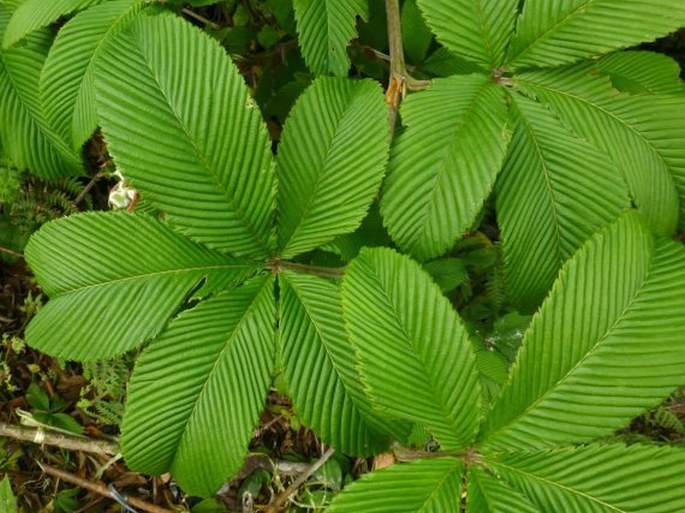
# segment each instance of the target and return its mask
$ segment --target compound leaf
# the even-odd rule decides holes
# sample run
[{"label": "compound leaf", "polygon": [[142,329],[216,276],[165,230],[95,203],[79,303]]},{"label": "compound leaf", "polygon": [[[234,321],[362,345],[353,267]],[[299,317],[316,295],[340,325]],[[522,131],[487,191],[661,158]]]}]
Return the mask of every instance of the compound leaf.
[{"label": "compound leaf", "polygon": [[459,449],[472,441],[479,422],[480,390],[473,348],[466,329],[451,305],[431,278],[416,262],[389,249],[381,248],[365,248],[349,266],[342,284],[343,305],[346,324],[359,358],[359,368],[373,405],[389,417],[400,418],[427,425],[444,448]]},{"label": "compound leaf", "polygon": [[323,74],[330,73],[337,76],[346,76],[349,70],[350,62],[347,52],[347,46],[356,34],[356,16],[368,19],[368,0],[294,0],[295,13],[301,49],[307,66],[316,74]]},{"label": "compound leaf", "polygon": [[275,357],[275,312],[273,280],[270,276],[260,276],[233,290],[225,291],[182,313],[171,323],[166,331],[146,349],[136,366],[128,388],[128,403],[122,427],[122,451],[130,468],[155,475],[170,471],[187,493],[204,496],[214,494],[223,483],[241,467],[267,395]]},{"label": "compound leaf", "polygon": [[105,2],[78,14],[61,28],[49,53],[41,74],[40,83],[40,96],[46,119],[57,133],[77,151],[92,134],[98,125],[95,104],[94,79],[96,64],[102,55],[102,49],[112,37],[119,33],[141,9],[146,0],[114,0]]},{"label": "compound leaf", "polygon": [[402,119],[407,129],[398,136],[392,150],[388,176],[381,201],[381,210],[390,234],[398,245],[418,259],[423,260],[442,255],[471,227],[489,194],[505,157],[509,134],[506,128],[507,114],[504,92],[485,75],[476,74],[435,80],[429,90],[411,95],[402,106]]},{"label": "compound leaf", "polygon": [[354,231],[361,222],[380,186],[388,159],[389,137],[387,107],[381,89],[373,81],[355,81],[322,76],[308,88],[292,110],[284,129],[278,156],[279,193],[278,198],[279,212],[278,227],[279,241],[283,257],[288,258],[316,248],[340,235]]},{"label": "compound leaf", "polygon": [[61,17],[96,4],[103,0],[52,0],[48,2],[44,0],[24,0],[17,8],[10,19],[2,38],[2,47],[6,49],[12,46],[35,30],[45,27],[55,22]]},{"label": "compound leaf", "polygon": [[[320,436],[345,454],[368,455],[377,453],[388,447],[390,438],[382,433],[390,428],[377,420],[379,416],[373,412],[359,379],[359,374],[355,366],[354,351],[344,327],[341,298],[337,285],[316,276],[284,272],[280,276],[281,295],[280,312],[281,343],[283,352],[284,372],[295,407],[302,419]],[[397,438],[397,430],[390,429]]]},{"label": "compound leaf", "polygon": [[556,511],[594,513],[671,513],[685,509],[685,497],[683,493],[685,478],[682,469],[685,464],[685,452],[681,448],[615,444],[603,446],[595,444],[590,446],[533,452],[518,452],[506,453],[488,460],[488,466],[537,505],[541,511]]},{"label": "compound leaf", "polygon": [[[84,171],[79,157],[52,131],[43,115],[39,99],[39,80],[41,69],[46,58],[49,41],[41,34],[30,37],[25,46],[0,51],[0,135],[3,151],[17,167],[30,169],[35,175],[45,178],[54,178],[79,174]],[[0,38],[5,31],[11,12],[4,4],[0,4]]]},{"label": "compound leaf", "polygon": [[491,474],[479,466],[474,466],[469,469],[467,487],[467,513],[543,513],[530,502],[527,498],[510,487],[507,483]]},{"label": "compound leaf", "polygon": [[192,239],[233,255],[271,256],[273,249],[272,230],[275,190],[271,145],[262,117],[237,69],[220,45],[206,34],[171,13],[156,16],[140,15],[103,50],[96,75],[96,92],[99,115],[109,150],[122,173],[154,206],[168,214],[169,222]]},{"label": "compound leaf", "polygon": [[681,323],[673,321],[685,318],[685,249],[681,243],[654,237],[636,212],[630,211],[590,240],[563,268],[549,296],[531,322],[507,386],[486,420],[481,439],[487,446],[501,448],[529,448],[588,441],[608,435],[651,407],[658,405],[674,388],[682,384],[685,365]]},{"label": "compound leaf", "polygon": [[397,464],[383,470],[364,475],[360,480],[353,483],[339,494],[328,509],[326,513],[357,513],[361,511],[372,511],[376,513],[441,513],[459,510],[461,483],[464,470],[463,461],[453,458],[417,460],[407,464]]},{"label": "compound leaf", "polygon": [[630,206],[628,191],[619,171],[606,153],[577,137],[565,127],[543,106],[519,95],[513,95],[512,113],[514,133],[507,160],[497,183],[497,214],[502,233],[505,278],[508,293],[519,311],[535,311],[551,287],[562,264],[595,232],[612,221]]},{"label": "compound leaf", "polygon": [[606,152],[620,168],[627,183],[633,200],[656,232],[669,236],[677,225],[679,214],[679,195],[685,198],[685,129],[681,121],[685,116],[685,95],[639,95],[617,94],[607,77],[594,77],[582,70],[568,70],[562,73],[545,71],[523,74],[515,78],[516,86],[549,105],[559,118],[578,135]]},{"label": "compound leaf", "polygon": [[516,19],[518,0],[418,0],[418,5],[424,13],[427,22],[441,44],[456,54],[484,65],[491,69],[495,69],[503,63],[506,49],[512,36]]},{"label": "compound leaf", "polygon": [[51,299],[32,320],[26,331],[26,339],[31,346],[49,354],[67,359],[82,360],[104,359],[125,352],[159,333],[188,295],[202,280],[206,279],[205,293],[230,286],[251,271],[249,267],[194,243],[170,230],[167,225],[151,217],[110,212],[80,214],[46,224],[31,239],[25,250],[25,256],[43,290]]},{"label": "compound leaf", "polygon": [[646,41],[650,41],[667,34],[685,25],[685,4],[679,0],[526,0],[508,53],[507,64],[515,69],[530,66],[558,66]]}]

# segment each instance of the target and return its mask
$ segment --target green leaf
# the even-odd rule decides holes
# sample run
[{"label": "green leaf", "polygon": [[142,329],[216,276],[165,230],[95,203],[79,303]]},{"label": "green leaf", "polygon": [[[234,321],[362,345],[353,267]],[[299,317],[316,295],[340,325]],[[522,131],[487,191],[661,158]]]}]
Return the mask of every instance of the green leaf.
[{"label": "green leaf", "polygon": [[47,393],[43,390],[35,383],[31,383],[26,391],[25,398],[26,396],[26,400],[31,407],[38,410],[46,411],[46,412],[50,410],[50,399]]},{"label": "green leaf", "polygon": [[10,483],[8,474],[5,474],[4,478],[0,482],[0,510],[4,513],[17,513],[17,504],[16,499],[12,491],[11,483]]},{"label": "green leaf", "polygon": [[278,157],[279,202],[278,234],[283,258],[289,258],[316,248],[342,234],[352,232],[359,226],[380,186],[388,158],[389,136],[387,107],[381,90],[375,82],[322,77],[305,91],[292,110],[284,129]]},{"label": "green leaf", "polygon": [[603,446],[599,445],[528,453],[518,452],[501,455],[487,462],[491,468],[537,504],[541,511],[550,511],[606,513],[671,513],[685,510],[685,499],[683,492],[685,485],[685,475],[682,471],[685,464],[685,452],[682,448],[633,445],[628,447],[616,444]]},{"label": "green leaf", "polygon": [[512,36],[516,19],[518,0],[418,0],[418,5],[424,13],[428,25],[436,35],[439,42],[457,55],[474,61],[491,69],[497,68],[503,63],[506,49]]},{"label": "green leaf", "polygon": [[488,447],[507,448],[532,448],[558,444],[587,441],[608,435],[648,409],[657,405],[676,387],[682,385],[682,377],[685,372],[685,352],[682,342],[682,321],[685,317],[685,250],[682,244],[654,237],[635,212],[630,210],[617,221],[591,239],[564,267],[549,296],[531,322],[508,384],[484,425],[481,439]]},{"label": "green leaf", "polygon": [[468,273],[464,261],[457,258],[444,258],[425,263],[423,265],[424,270],[430,274],[433,279],[443,292],[451,291],[468,280]]},{"label": "green leaf", "polygon": [[455,75],[467,75],[475,73],[483,73],[484,71],[481,67],[473,63],[453,54],[443,47],[440,47],[427,58],[420,66],[420,70],[433,76],[446,78]]},{"label": "green leaf", "polygon": [[193,26],[171,14],[166,13],[156,16],[139,16],[103,50],[96,75],[98,112],[110,152],[122,173],[155,207],[167,213],[170,223],[192,239],[233,255],[272,256],[272,231],[275,184],[271,146],[261,115],[237,69],[217,42]]},{"label": "green leaf", "polygon": [[472,344],[466,330],[452,306],[426,272],[416,262],[391,250],[383,248],[371,249],[367,248],[350,264],[344,278],[342,288],[344,314],[347,328],[359,358],[359,368],[373,405],[388,416],[426,424],[445,449],[459,449],[472,442],[479,422],[480,390]]},{"label": "green leaf", "polygon": [[595,232],[611,222],[630,206],[628,191],[619,171],[606,153],[577,137],[565,127],[543,106],[519,95],[513,95],[512,113],[514,132],[507,159],[497,184],[497,217],[502,233],[505,280],[509,297],[520,312],[534,312],[550,290],[562,264]]},{"label": "green leaf", "polygon": [[[368,455],[380,452],[388,447],[389,439],[383,432],[388,431],[372,410],[359,379],[359,374],[355,366],[354,351],[344,327],[340,294],[336,285],[316,276],[283,272],[280,276],[281,297],[280,312],[281,343],[283,352],[284,372],[297,413],[319,436],[345,454]],[[391,434],[398,433],[390,427]]]},{"label": "green leaf", "polygon": [[106,2],[78,14],[63,26],[56,38],[41,73],[40,84],[41,101],[46,119],[63,140],[76,150],[92,135],[98,124],[95,105],[94,79],[96,64],[102,56],[102,50],[111,38],[123,30],[133,17],[138,14],[147,0],[115,0]]},{"label": "green leaf", "polygon": [[347,46],[356,34],[356,17],[360,16],[364,19],[368,19],[368,0],[294,0],[294,6],[301,49],[308,67],[317,75],[329,73],[338,76],[346,76],[349,70],[350,62],[347,52]]},{"label": "green leaf", "polygon": [[543,512],[531,504],[526,497],[512,489],[509,485],[480,467],[474,466],[469,469],[467,487],[467,513],[541,513]]},{"label": "green leaf", "polygon": [[654,230],[664,235],[670,235],[677,225],[679,200],[678,193],[685,198],[685,130],[681,120],[685,118],[685,96],[665,95],[635,95],[619,94],[612,88],[608,77],[594,77],[583,71],[568,70],[564,72],[538,72],[523,74],[514,78],[515,85],[550,106],[560,119],[578,135],[606,152],[622,171],[633,199]]},{"label": "green leaf", "polygon": [[372,511],[376,513],[444,513],[459,510],[461,484],[464,468],[462,461],[454,458],[439,458],[418,460],[407,464],[398,464],[382,470],[365,475],[359,480],[346,487],[334,500],[326,513],[357,513],[361,511]]},{"label": "green leaf", "polygon": [[[39,100],[38,87],[41,68],[45,60],[49,42],[44,37],[43,33],[30,38],[24,47],[0,51],[0,138],[3,151],[17,167],[30,169],[34,174],[44,178],[55,178],[83,173],[83,167],[79,157],[52,131],[43,115]],[[4,4],[0,4],[0,38],[5,32],[11,13]]]},{"label": "green leaf", "polygon": [[417,258],[423,260],[439,256],[449,249],[472,225],[490,192],[504,159],[509,138],[504,92],[485,75],[476,74],[436,80],[429,90],[409,96],[401,110],[403,122],[408,128],[398,136],[391,153],[390,169],[381,201],[381,210],[390,234],[399,246]]},{"label": "green leaf", "polygon": [[681,94],[684,90],[683,83],[680,78],[680,66],[677,61],[666,55],[647,51],[622,51],[607,56],[597,61],[594,65],[601,73],[609,76],[614,87],[620,91],[635,94],[645,93],[652,94]]},{"label": "green leaf", "polygon": [[155,336],[198,284],[205,279],[204,294],[229,287],[250,272],[250,267],[194,243],[170,230],[167,225],[148,216],[109,212],[81,214],[51,222],[34,234],[25,250],[25,256],[43,290],[51,299],[32,320],[26,331],[26,339],[29,345],[49,354],[68,359],[83,360],[104,359],[124,352]]},{"label": "green leaf", "polygon": [[481,389],[483,393],[482,402],[486,408],[497,398],[502,387],[507,382],[508,374],[508,370],[507,363],[501,355],[479,343],[474,343],[476,362],[476,367],[478,371]]},{"label": "green leaf", "polygon": [[427,26],[417,5],[417,0],[406,0],[402,6],[401,17],[401,26],[404,52],[409,62],[418,64],[424,60],[432,43],[433,37],[431,31]]},{"label": "green leaf", "polygon": [[530,66],[555,66],[574,62],[589,57],[606,53],[612,50],[630,46],[668,34],[685,25],[685,4],[680,0],[657,0],[653,1],[633,0],[527,0],[524,5],[515,36],[508,51],[507,64],[515,69]]},{"label": "green leaf", "polygon": [[268,390],[275,357],[275,309],[272,276],[260,276],[235,289],[218,294],[191,310],[183,312],[158,339],[149,346],[138,361],[128,388],[129,397],[122,427],[122,451],[129,467],[134,470],[156,475],[170,471],[187,493],[203,496],[214,494],[225,480],[238,471],[247,452],[247,447],[262,410]]},{"label": "green leaf", "polygon": [[48,2],[44,0],[24,0],[12,15],[2,37],[2,48],[6,49],[12,46],[32,32],[56,22],[60,17],[68,15],[79,10],[87,8],[98,3],[103,0],[52,0]]}]

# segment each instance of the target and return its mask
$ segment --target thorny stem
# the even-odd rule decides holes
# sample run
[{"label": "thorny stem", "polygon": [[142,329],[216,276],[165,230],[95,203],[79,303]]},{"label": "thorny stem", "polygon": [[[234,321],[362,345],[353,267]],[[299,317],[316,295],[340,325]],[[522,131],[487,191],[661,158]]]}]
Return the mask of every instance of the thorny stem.
[{"label": "thorny stem", "polygon": [[334,268],[315,266],[295,263],[293,262],[283,261],[278,258],[276,258],[266,264],[265,268],[272,271],[277,274],[283,270],[291,270],[306,274],[310,274],[326,278],[335,279],[340,279],[343,275],[347,267]]},{"label": "thorny stem", "polygon": [[419,90],[427,88],[431,83],[430,81],[417,80],[410,76],[407,72],[403,48],[400,6],[399,0],[386,0],[386,9],[390,56],[390,82],[386,96],[386,100],[390,108],[389,120],[390,122],[391,132],[394,132],[400,101],[406,96],[407,89],[412,90]]}]

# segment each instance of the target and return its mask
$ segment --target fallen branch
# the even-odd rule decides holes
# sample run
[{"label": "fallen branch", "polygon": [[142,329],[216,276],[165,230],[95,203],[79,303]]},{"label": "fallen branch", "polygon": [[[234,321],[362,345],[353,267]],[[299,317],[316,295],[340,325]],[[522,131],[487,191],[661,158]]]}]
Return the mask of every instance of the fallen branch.
[{"label": "fallen branch", "polygon": [[22,258],[25,256],[21,253],[13,250],[2,246],[0,246],[0,252],[8,254],[18,258]]},{"label": "fallen branch", "polygon": [[274,502],[270,505],[269,510],[273,512],[278,511],[281,506],[294,495],[301,486],[319,469],[330,459],[334,452],[334,448],[331,447],[313,464],[303,473],[296,479],[292,483],[285,491],[278,495]]},{"label": "fallen branch", "polygon": [[4,423],[0,423],[0,437],[4,437],[44,445],[49,445],[72,451],[80,451],[108,456],[112,456],[119,453],[119,447],[115,443],[103,440],[96,440],[47,431],[41,428],[29,428],[22,426]]},{"label": "fallen branch", "polygon": [[[46,464],[38,463],[45,473],[52,476],[75,485],[83,489],[96,493],[113,500],[117,500],[114,494],[101,482],[92,482],[65,471],[63,471]],[[172,511],[146,502],[135,498],[127,498],[126,503],[132,507],[148,513],[173,513]]]}]

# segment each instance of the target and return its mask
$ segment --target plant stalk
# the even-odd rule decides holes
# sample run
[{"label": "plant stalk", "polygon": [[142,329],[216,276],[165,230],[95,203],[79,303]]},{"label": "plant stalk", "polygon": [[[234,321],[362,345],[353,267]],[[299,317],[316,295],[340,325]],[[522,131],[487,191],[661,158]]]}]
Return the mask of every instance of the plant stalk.
[{"label": "plant stalk", "polygon": [[386,100],[390,108],[389,118],[391,133],[394,133],[400,103],[405,96],[408,90],[421,90],[429,87],[432,81],[419,80],[415,79],[408,74],[404,54],[402,33],[400,4],[399,0],[386,0],[386,10],[390,56],[390,80],[386,96]]}]

